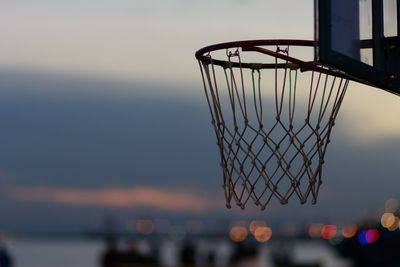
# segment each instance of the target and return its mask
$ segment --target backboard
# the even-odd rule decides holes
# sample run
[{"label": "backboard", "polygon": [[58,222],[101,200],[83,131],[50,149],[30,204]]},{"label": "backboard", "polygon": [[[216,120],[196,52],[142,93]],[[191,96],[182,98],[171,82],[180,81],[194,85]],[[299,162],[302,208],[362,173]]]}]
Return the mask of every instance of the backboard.
[{"label": "backboard", "polygon": [[354,79],[361,82],[384,89],[396,94],[400,94],[400,39],[399,35],[400,29],[400,0],[315,0],[315,58],[317,63],[343,71]]}]

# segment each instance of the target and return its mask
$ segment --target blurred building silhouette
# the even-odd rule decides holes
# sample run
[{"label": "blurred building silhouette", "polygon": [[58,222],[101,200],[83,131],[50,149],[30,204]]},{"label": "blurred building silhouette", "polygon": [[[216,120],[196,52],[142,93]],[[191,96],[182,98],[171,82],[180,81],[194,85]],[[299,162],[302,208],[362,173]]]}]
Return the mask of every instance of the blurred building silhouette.
[{"label": "blurred building silhouette", "polygon": [[5,244],[1,244],[0,242],[0,267],[13,267],[13,261],[11,256],[7,249],[6,250]]}]

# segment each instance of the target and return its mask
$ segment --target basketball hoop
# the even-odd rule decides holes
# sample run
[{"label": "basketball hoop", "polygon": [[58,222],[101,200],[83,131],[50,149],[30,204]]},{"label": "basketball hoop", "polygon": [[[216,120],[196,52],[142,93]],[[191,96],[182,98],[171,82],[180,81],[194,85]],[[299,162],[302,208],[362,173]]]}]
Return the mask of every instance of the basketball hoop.
[{"label": "basketball hoop", "polygon": [[[292,195],[297,195],[303,205],[311,194],[313,204],[316,203],[321,182],[322,167],[327,146],[330,141],[330,134],[348,85],[348,79],[346,74],[317,65],[312,61],[302,60],[298,57],[304,54],[302,49],[313,49],[314,41],[290,40],[260,40],[225,43],[205,47],[195,53],[199,62],[206,97],[219,148],[223,175],[223,185],[227,207],[230,208],[232,201],[243,210],[250,201],[264,209],[274,197],[282,204],[286,204]],[[296,58],[291,56],[296,51]]]}]

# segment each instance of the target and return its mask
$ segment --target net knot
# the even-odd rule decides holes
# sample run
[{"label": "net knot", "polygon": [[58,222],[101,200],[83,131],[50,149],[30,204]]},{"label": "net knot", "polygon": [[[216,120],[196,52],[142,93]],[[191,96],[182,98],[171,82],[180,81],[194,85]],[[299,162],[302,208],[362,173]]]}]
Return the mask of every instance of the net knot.
[{"label": "net knot", "polygon": [[288,47],[284,48],[286,49],[281,49],[278,45],[276,51],[278,53],[283,53],[288,54]]},{"label": "net knot", "polygon": [[262,171],[265,171],[266,167],[265,165],[262,165],[262,169],[261,167]]}]

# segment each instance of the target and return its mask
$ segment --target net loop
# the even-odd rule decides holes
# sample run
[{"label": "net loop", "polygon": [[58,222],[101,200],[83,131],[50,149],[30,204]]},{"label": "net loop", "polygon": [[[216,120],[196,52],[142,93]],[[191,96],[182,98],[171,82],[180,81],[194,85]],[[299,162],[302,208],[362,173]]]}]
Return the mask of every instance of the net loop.
[{"label": "net loop", "polygon": [[285,49],[281,49],[280,46],[277,46],[276,51],[278,53],[282,53],[288,55],[289,53],[289,47],[288,45]]},{"label": "net loop", "polygon": [[[243,210],[250,201],[264,210],[273,199],[277,199],[280,204],[287,204],[291,196],[296,195],[302,205],[311,197],[312,204],[316,203],[322,179],[322,169],[327,146],[330,141],[330,134],[348,85],[348,78],[341,73],[315,65],[311,62],[297,59],[292,56],[294,47],[312,47],[313,41],[297,41],[268,40],[264,41],[247,41],[215,45],[199,50],[196,54],[202,75],[204,89],[219,150],[223,175],[223,186],[227,207],[230,208],[232,201]],[[215,54],[225,48],[225,58],[218,58]],[[255,55],[261,62],[247,62],[251,53],[252,61]],[[268,47],[275,46],[275,52]]]}]

